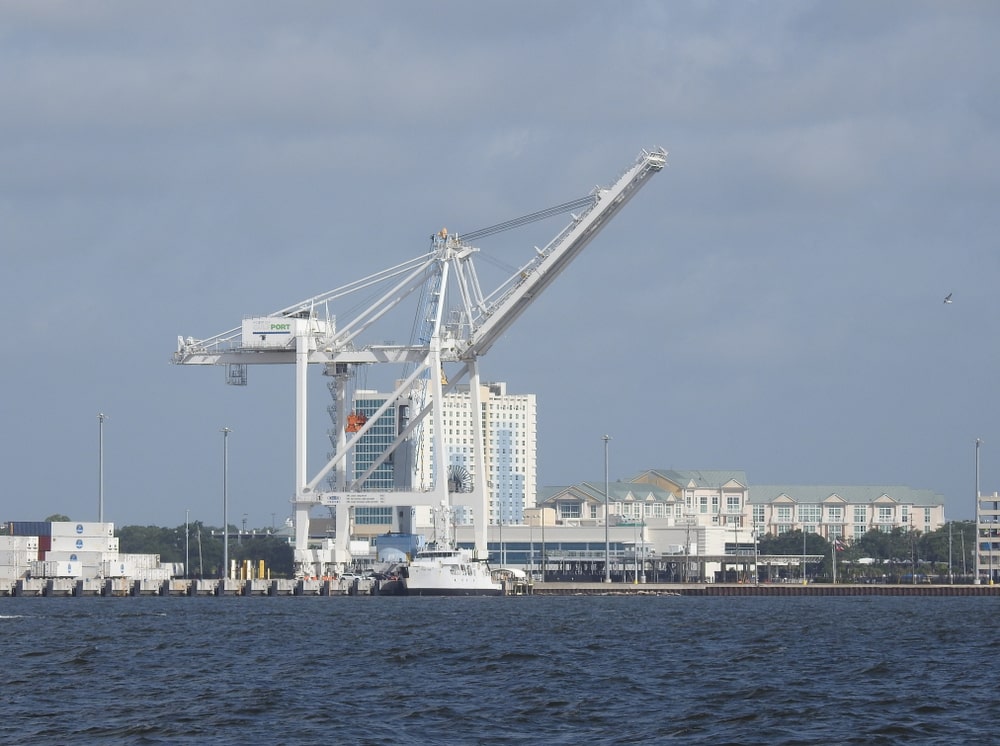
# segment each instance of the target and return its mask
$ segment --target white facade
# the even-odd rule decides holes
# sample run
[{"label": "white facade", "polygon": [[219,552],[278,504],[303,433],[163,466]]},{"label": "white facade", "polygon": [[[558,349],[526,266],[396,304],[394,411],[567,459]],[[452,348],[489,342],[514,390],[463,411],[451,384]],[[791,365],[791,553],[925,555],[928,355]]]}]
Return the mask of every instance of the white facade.
[{"label": "white facade", "polygon": [[[475,463],[469,386],[463,385],[444,396],[442,423],[446,460],[450,473],[445,477],[454,482],[451,497],[458,525],[469,525],[472,511],[464,502],[473,482],[485,478],[488,506],[487,524],[491,525],[524,523],[524,510],[535,503],[537,484],[537,410],[535,394],[509,394],[503,381],[480,385],[485,453],[484,469]],[[397,453],[366,481],[366,487],[390,491],[411,485],[425,491],[435,484],[433,444],[434,422],[430,417],[414,434],[416,442],[400,447],[407,453]],[[424,534],[432,528],[431,511],[428,506],[410,506],[397,509],[388,507],[364,509],[353,508],[351,536],[373,536],[391,529]],[[353,475],[357,479],[371,463],[369,454],[379,454],[405,426],[408,419],[393,406],[382,417],[387,423],[363,436],[355,452]],[[354,396],[353,411],[368,415],[386,401],[387,394],[360,389]],[[412,465],[413,476],[401,474],[401,464]],[[406,405],[412,407],[412,401],[408,399]],[[423,395],[414,398],[421,402]]]},{"label": "white facade", "polygon": [[977,529],[977,545],[975,555],[975,570],[977,581],[994,584],[1000,576],[1000,493],[986,494],[980,492],[978,495],[976,515]]},{"label": "white facade", "polygon": [[[537,484],[537,417],[536,398],[534,394],[508,394],[505,382],[481,384],[482,420],[485,443],[485,475],[474,462],[473,425],[469,403],[470,395],[468,385],[444,396],[443,421],[443,437],[447,451],[447,461],[450,467],[466,470],[472,480],[485,479],[488,503],[488,523],[492,525],[524,523],[524,510],[535,503]],[[418,483],[433,482],[431,446],[434,428],[432,424],[423,430],[417,448]],[[453,505],[462,505],[462,494],[452,494]]]}]

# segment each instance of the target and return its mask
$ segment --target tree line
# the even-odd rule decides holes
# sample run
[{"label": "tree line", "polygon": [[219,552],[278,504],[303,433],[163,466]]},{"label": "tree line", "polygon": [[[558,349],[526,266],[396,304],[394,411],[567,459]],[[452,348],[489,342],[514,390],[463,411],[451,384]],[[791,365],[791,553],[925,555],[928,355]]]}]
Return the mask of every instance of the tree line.
[{"label": "tree line", "polygon": [[[221,528],[206,525],[199,520],[173,528],[153,526],[122,526],[115,531],[119,541],[119,552],[131,554],[158,554],[163,564],[184,564],[187,557],[186,577],[221,578],[224,552],[224,535]],[[228,557],[240,564],[247,560],[256,565],[262,559],[272,578],[293,577],[293,550],[286,538],[273,535],[270,531],[241,532],[236,526],[229,526]],[[48,521],[70,521],[65,515],[55,515],[44,519]]]},{"label": "tree line", "polygon": [[[947,577],[950,572],[954,577],[971,576],[974,572],[974,556],[976,541],[976,530],[974,521],[954,521],[928,533],[897,527],[886,533],[874,528],[855,540],[842,539],[836,553],[836,578],[844,582],[885,580],[898,583],[901,578],[921,575]],[[832,578],[833,572],[833,543],[818,534],[795,530],[776,535],[764,535],[758,541],[759,554],[807,555],[823,555],[823,562],[807,564],[807,574],[814,577]]]}]

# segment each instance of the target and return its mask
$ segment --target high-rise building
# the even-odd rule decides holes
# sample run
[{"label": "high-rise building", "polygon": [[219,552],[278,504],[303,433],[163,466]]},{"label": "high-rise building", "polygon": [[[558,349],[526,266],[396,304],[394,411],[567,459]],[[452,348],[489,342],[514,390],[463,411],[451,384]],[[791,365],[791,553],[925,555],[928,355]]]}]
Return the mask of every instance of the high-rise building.
[{"label": "high-rise building", "polygon": [[[534,505],[537,482],[537,416],[535,394],[509,394],[505,382],[481,384],[482,422],[485,445],[484,473],[480,474],[480,466],[474,463],[474,436],[469,386],[464,384],[445,396],[442,421],[443,433],[451,479],[455,482],[454,492],[467,492],[475,480],[484,478],[488,503],[488,521],[491,525],[524,523],[524,508]],[[416,480],[420,483],[432,483],[434,474],[431,441],[434,423],[428,423],[416,447]],[[458,511],[458,523],[463,522],[463,515]],[[460,497],[452,500],[458,504],[462,502]]]},{"label": "high-rise building", "polygon": [[[524,508],[534,504],[537,481],[536,400],[534,394],[509,394],[503,382],[481,384],[480,399],[482,404],[481,421],[484,435],[485,463],[479,466],[474,460],[474,435],[469,386],[461,385],[445,396],[441,418],[449,472],[446,476],[456,509],[456,523],[464,524],[471,520],[471,511],[464,508],[461,493],[469,493],[477,480],[483,479],[488,501],[488,521],[490,525],[524,523]],[[414,430],[412,437],[373,470],[365,480],[363,489],[383,490],[402,489],[427,489],[435,483],[433,448],[433,421],[429,416]],[[354,480],[360,479],[407,425],[414,403],[408,400],[389,407],[359,440],[350,472]],[[357,390],[353,397],[352,416],[359,416],[366,422],[383,406],[388,395],[370,390]]]},{"label": "high-rise building", "polygon": [[[375,463],[379,456],[385,452],[409,421],[410,401],[391,404],[360,439],[354,453],[354,462],[351,468],[352,480],[360,479]],[[382,462],[377,465],[360,487],[366,490],[389,490],[409,487],[412,473],[412,447],[408,441],[390,453]],[[360,418],[359,422],[367,422],[386,402],[388,395],[371,390],[361,389],[354,393],[352,417]]]}]

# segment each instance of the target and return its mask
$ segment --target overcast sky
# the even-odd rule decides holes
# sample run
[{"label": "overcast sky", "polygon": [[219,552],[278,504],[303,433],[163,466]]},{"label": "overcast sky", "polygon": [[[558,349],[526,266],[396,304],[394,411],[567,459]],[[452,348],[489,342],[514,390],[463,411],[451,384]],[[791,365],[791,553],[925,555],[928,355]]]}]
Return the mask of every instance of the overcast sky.
[{"label": "overcast sky", "polygon": [[[981,489],[1000,490],[1000,252],[997,245],[1000,186],[1000,6],[992,2],[307,2],[8,2],[0,4],[0,313],[4,319],[0,520],[39,520],[53,513],[98,519],[98,412],[104,412],[105,518],[120,524],[222,523],[222,433],[229,426],[230,521],[260,528],[287,517],[294,484],[293,369],[252,367],[247,388],[225,386],[223,369],[172,366],[177,334],[203,338],[418,255],[439,227],[469,231],[557,204],[612,182],[643,148],[665,147],[670,161],[481,361],[482,377],[538,397],[539,485],[603,480],[603,434],[609,433],[612,481],[652,468],[745,470],[750,484],[898,484],[941,492],[950,518],[973,517],[976,438],[981,438]],[[311,378],[311,473],[322,466],[329,399],[318,367]],[[562,225],[543,235],[504,234],[493,249],[517,266]]]}]

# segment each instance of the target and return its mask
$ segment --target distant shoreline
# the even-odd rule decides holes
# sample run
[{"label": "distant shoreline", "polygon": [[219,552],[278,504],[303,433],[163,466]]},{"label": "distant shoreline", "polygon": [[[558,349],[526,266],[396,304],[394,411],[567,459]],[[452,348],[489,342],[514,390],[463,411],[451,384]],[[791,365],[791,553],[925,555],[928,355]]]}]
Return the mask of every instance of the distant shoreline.
[{"label": "distant shoreline", "polygon": [[799,596],[979,596],[1000,597],[1000,585],[944,584],[863,584],[797,583],[726,584],[718,583],[696,584],[651,584],[546,582],[534,584],[533,595],[660,595],[728,597],[735,596],[752,597]]}]

